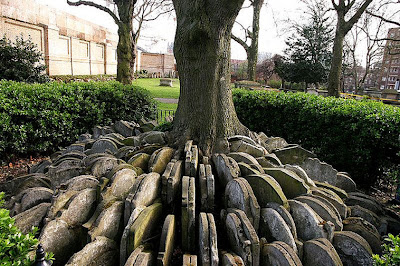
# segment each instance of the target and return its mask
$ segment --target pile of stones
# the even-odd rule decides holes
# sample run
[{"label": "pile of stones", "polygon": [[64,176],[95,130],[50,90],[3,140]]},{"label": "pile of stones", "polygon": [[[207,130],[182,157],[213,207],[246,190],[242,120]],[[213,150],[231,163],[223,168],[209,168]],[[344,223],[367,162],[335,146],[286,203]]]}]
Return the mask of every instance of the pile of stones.
[{"label": "pile of stones", "polygon": [[39,239],[45,250],[55,254],[55,265],[300,265],[372,265],[372,253],[381,254],[381,237],[390,232],[396,234],[400,232],[399,217],[370,197],[357,191],[356,185],[347,173],[337,171],[330,165],[317,159],[313,153],[277,137],[267,137],[264,133],[256,134],[254,139],[244,136],[233,136],[226,140],[226,151],[206,157],[192,140],[177,151],[167,145],[167,133],[154,131],[154,122],[143,121],[139,124],[119,120],[111,127],[95,127],[92,134],[82,134],[78,141],[52,155],[49,159],[31,168],[29,174],[1,184],[0,189],[9,195],[7,206],[18,227],[26,234],[34,225],[40,228]]}]

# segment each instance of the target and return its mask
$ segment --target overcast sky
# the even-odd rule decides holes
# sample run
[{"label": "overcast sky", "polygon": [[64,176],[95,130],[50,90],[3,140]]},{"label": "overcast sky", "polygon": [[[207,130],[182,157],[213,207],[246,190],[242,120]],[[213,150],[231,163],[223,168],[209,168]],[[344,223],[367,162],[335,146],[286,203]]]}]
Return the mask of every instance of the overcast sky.
[{"label": "overcast sky", "polygon": [[[284,21],[288,19],[300,20],[305,6],[297,0],[266,0],[267,5],[263,7],[261,14],[259,48],[259,52],[264,53],[282,53],[285,48],[285,38],[289,35],[284,33],[288,26]],[[166,52],[167,44],[173,42],[174,38],[176,24],[172,15],[162,17],[153,22],[149,22],[145,25],[139,45],[153,52]],[[65,0],[34,0],[42,4],[45,4],[72,14],[89,21],[106,27],[116,32],[117,27],[111,17],[107,14],[94,8],[82,6],[78,7],[72,7],[67,4]],[[238,20],[242,25],[251,26],[252,8],[242,9],[238,17]],[[232,58],[239,59],[245,59],[246,55],[242,47],[236,43],[232,41]],[[236,31],[240,28],[235,26],[235,31],[239,36],[240,31]]]}]

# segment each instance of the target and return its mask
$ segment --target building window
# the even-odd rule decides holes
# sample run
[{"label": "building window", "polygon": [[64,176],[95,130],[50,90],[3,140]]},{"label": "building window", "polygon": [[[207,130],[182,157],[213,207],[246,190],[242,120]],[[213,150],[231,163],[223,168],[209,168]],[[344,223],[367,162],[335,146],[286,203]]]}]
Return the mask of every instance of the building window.
[{"label": "building window", "polygon": [[382,81],[386,81],[386,77],[382,77]]},{"label": "building window", "polygon": [[383,85],[382,84],[380,88],[381,90],[385,89],[385,86]]}]

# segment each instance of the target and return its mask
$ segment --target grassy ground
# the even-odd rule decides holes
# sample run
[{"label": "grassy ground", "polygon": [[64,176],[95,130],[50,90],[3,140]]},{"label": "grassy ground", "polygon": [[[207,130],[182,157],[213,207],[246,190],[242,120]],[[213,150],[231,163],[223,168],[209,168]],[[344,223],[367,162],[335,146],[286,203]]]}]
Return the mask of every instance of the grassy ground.
[{"label": "grassy ground", "polygon": [[136,85],[146,89],[150,91],[151,95],[156,98],[169,98],[178,99],[179,97],[180,86],[179,81],[178,79],[173,79],[173,87],[171,87],[159,86],[160,80],[159,78],[141,78],[133,81],[133,85]]},{"label": "grassy ground", "polygon": [[163,110],[176,110],[177,108],[177,104],[161,103],[160,101],[158,104],[158,109]]}]

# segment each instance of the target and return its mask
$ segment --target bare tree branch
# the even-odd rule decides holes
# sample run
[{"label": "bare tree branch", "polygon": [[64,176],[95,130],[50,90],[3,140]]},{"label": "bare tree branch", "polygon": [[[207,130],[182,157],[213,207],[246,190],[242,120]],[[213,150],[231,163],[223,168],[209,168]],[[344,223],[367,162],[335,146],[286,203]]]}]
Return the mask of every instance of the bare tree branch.
[{"label": "bare tree branch", "polygon": [[400,22],[395,21],[393,20],[387,19],[382,16],[375,14],[369,11],[366,11],[368,14],[372,16],[380,19],[385,22],[390,23],[395,25],[400,26]]},{"label": "bare tree branch", "polygon": [[120,23],[120,20],[110,9],[106,7],[90,1],[79,0],[78,2],[72,2],[68,0],[67,1],[67,3],[72,6],[78,6],[82,5],[91,6],[99,9],[109,14],[114,20],[117,25],[121,24]]},{"label": "bare tree branch", "polygon": [[249,49],[250,48],[248,44],[244,41],[236,36],[232,34],[231,37],[231,38],[242,46],[246,51],[246,53]]}]

